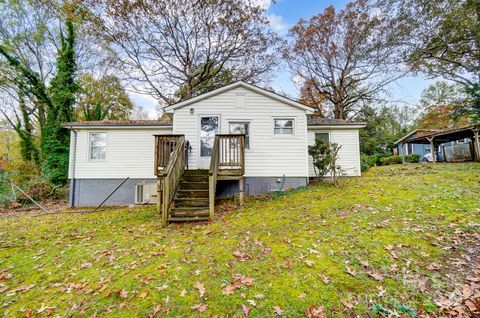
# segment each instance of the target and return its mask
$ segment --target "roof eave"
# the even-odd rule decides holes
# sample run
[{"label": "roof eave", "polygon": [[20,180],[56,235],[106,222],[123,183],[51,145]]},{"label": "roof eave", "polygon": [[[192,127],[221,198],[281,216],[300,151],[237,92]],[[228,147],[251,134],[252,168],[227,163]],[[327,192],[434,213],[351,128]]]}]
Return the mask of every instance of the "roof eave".
[{"label": "roof eave", "polygon": [[308,129],[317,129],[334,128],[353,129],[360,129],[365,127],[367,125],[364,123],[360,123],[358,124],[317,124],[307,125]]},{"label": "roof eave", "polygon": [[412,131],[403,137],[393,143],[396,145],[399,143],[400,143],[409,137],[413,134],[417,132],[417,128],[416,130]]},{"label": "roof eave", "polygon": [[119,128],[150,129],[170,129],[174,126],[170,125],[150,125],[128,124],[77,124],[71,123],[73,124],[66,123],[61,125],[63,126],[62,127],[69,129],[98,129],[115,128],[119,129]]}]

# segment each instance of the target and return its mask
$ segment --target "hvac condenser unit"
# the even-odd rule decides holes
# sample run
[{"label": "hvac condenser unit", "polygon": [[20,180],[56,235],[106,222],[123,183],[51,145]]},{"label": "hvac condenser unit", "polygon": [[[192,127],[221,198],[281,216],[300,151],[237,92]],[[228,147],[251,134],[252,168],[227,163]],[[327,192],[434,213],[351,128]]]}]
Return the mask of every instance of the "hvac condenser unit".
[{"label": "hvac condenser unit", "polygon": [[135,185],[135,204],[155,204],[157,201],[156,183],[140,183]]}]

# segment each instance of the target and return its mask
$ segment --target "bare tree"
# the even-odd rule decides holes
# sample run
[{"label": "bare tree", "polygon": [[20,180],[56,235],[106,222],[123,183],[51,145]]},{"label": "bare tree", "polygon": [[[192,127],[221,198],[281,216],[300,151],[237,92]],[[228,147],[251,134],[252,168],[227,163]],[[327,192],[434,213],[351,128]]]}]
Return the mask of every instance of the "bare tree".
[{"label": "bare tree", "polygon": [[303,88],[312,98],[310,102],[317,107],[321,116],[331,116],[341,119],[351,118],[368,103],[379,99],[379,94],[385,91],[386,87],[404,73],[399,70],[399,63],[394,58],[391,48],[388,44],[390,33],[381,15],[370,8],[364,0],[358,0],[347,5],[345,9],[338,11],[332,6],[326,8],[324,12],[314,16],[308,21],[302,20],[289,31],[291,42],[285,52],[285,56],[296,77],[300,79],[301,83],[308,86]]},{"label": "bare tree", "polygon": [[130,81],[131,86],[137,92],[153,96],[163,105],[172,103],[195,96],[204,87],[206,82],[215,82],[216,78],[223,76],[228,72],[227,78],[232,81],[243,80],[259,83],[267,79],[277,60],[275,46],[281,42],[278,36],[270,30],[262,8],[255,5],[252,1],[220,0],[148,0],[142,1],[128,0],[120,2],[113,0],[85,0],[85,7],[91,12],[90,19],[94,30],[108,44],[118,66]]}]

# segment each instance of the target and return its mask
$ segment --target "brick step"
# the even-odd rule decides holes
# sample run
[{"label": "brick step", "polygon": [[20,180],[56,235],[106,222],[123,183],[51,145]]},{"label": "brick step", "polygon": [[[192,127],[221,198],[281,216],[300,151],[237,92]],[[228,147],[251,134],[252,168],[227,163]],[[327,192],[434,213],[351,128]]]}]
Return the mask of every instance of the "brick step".
[{"label": "brick step", "polygon": [[179,188],[179,190],[177,190],[176,197],[179,198],[209,198],[209,190],[207,189],[189,189],[191,190],[183,189]]},{"label": "brick step", "polygon": [[179,189],[184,190],[209,190],[209,186],[208,182],[187,182],[181,181],[179,185]]},{"label": "brick step", "polygon": [[183,207],[208,207],[209,203],[209,198],[180,198],[176,197],[174,201],[174,207],[178,207],[176,208]]}]

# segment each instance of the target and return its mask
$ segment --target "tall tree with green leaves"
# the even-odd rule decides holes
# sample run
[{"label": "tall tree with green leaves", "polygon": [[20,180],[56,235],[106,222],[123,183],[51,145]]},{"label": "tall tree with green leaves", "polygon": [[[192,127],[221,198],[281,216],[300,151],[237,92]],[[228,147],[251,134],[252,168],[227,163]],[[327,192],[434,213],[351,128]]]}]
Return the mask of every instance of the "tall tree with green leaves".
[{"label": "tall tree with green leaves", "polygon": [[424,73],[431,77],[441,77],[461,84],[469,95],[464,104],[461,113],[467,113],[471,115],[473,121],[480,123],[480,1],[476,0],[381,0],[380,4],[391,12],[390,23],[390,28],[396,31],[396,51],[400,52],[413,71]]},{"label": "tall tree with green leaves", "polygon": [[[20,114],[23,119],[23,133],[18,129],[19,135],[26,145],[32,145],[33,122],[31,116],[35,117],[35,130],[40,136],[40,156],[42,172],[45,179],[55,184],[63,184],[67,181],[69,132],[61,126],[63,122],[73,120],[74,114],[73,109],[77,87],[75,80],[76,69],[75,56],[75,41],[76,33],[73,18],[74,5],[65,2],[60,8],[51,3],[34,3],[28,0],[21,1],[8,1],[0,4],[2,9],[0,27],[0,57],[2,65],[13,75],[6,81],[2,83],[2,87],[23,93],[32,107],[28,112],[23,101],[19,103]],[[49,62],[53,56],[54,63]],[[25,152],[26,158],[30,156]],[[18,127],[18,123],[12,126]],[[38,161],[34,153],[34,159]],[[29,123],[24,122],[28,119]]]},{"label": "tall tree with green leaves", "polygon": [[74,120],[75,93],[77,92],[78,86],[75,79],[76,73],[75,38],[76,38],[74,22],[67,16],[65,34],[61,31],[60,38],[61,46],[58,53],[56,68],[56,75],[52,78],[49,90],[52,106],[48,109],[45,130],[45,134],[43,138],[42,145],[43,161],[42,172],[46,179],[55,184],[61,185],[66,183],[68,168],[70,132],[61,125],[65,122],[70,122]]},{"label": "tall tree with green leaves", "polygon": [[366,107],[361,115],[357,119],[366,122],[366,127],[360,131],[360,147],[361,153],[366,155],[385,154],[391,154],[394,147],[394,142],[413,129],[415,122],[415,118],[412,118],[412,109],[405,106],[392,105],[394,106],[383,106],[378,108]]},{"label": "tall tree with green leaves", "polygon": [[78,120],[109,120],[128,119],[133,110],[133,104],[120,81],[118,77],[111,75],[105,75],[97,79],[90,73],[83,73],[78,78],[78,84],[79,88],[76,100],[76,115]]}]

